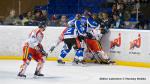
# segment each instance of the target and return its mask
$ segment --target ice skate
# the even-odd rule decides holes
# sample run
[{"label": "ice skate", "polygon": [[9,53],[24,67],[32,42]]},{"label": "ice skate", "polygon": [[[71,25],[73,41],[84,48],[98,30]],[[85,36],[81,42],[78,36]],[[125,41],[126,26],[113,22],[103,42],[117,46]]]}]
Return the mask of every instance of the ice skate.
[{"label": "ice skate", "polygon": [[44,77],[44,74],[39,73],[39,71],[35,71],[33,79],[34,78]]},{"label": "ice skate", "polygon": [[115,64],[116,62],[111,60],[107,62],[110,64]]},{"label": "ice skate", "polygon": [[26,75],[20,73],[16,76],[23,78],[26,78]]},{"label": "ice skate", "polygon": [[84,64],[86,64],[85,60],[81,60],[80,62],[79,60],[79,63]]},{"label": "ice skate", "polygon": [[101,61],[101,64],[115,64],[115,61],[109,60],[104,60],[106,61]]},{"label": "ice skate", "polygon": [[58,64],[64,64],[66,63],[62,60],[61,59],[57,60]]},{"label": "ice skate", "polygon": [[79,62],[79,60],[75,58],[74,57],[73,64],[78,64]]}]

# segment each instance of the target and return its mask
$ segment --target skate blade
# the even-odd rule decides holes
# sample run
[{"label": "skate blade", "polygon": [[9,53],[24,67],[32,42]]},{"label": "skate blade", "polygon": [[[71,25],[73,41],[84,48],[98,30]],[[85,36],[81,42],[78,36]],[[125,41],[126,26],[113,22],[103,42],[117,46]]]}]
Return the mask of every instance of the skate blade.
[{"label": "skate blade", "polygon": [[44,77],[45,76],[40,76],[34,75],[33,78],[35,79],[39,79]]},{"label": "skate blade", "polygon": [[77,66],[86,67],[87,65],[86,64],[78,63],[72,63],[73,66]]},{"label": "skate blade", "polygon": [[67,64],[57,64],[57,66],[65,66]]},{"label": "skate blade", "polygon": [[80,64],[76,62],[72,62],[73,65],[77,65]]},{"label": "skate blade", "polygon": [[112,63],[108,64],[110,65],[116,65],[116,62]]},{"label": "skate blade", "polygon": [[17,76],[17,79],[26,79],[26,77],[23,77]]},{"label": "skate blade", "polygon": [[82,67],[87,67],[87,65],[82,63],[80,63],[78,64]]}]

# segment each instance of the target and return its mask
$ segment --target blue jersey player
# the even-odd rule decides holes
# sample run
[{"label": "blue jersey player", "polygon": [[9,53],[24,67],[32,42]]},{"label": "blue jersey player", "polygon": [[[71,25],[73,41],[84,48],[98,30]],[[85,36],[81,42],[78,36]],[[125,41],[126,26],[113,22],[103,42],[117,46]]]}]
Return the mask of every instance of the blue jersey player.
[{"label": "blue jersey player", "polygon": [[77,14],[74,20],[72,20],[72,23],[71,21],[69,25],[68,23],[69,26],[64,33],[64,45],[62,51],[61,49],[61,53],[58,59],[58,63],[62,64],[66,64],[65,63],[62,59],[69,53],[72,48],[74,48],[76,52],[75,57],[78,61],[78,62],[82,62],[83,60],[83,49],[81,47],[80,42],[78,38],[78,36],[84,34],[84,30],[80,21],[80,16]]}]

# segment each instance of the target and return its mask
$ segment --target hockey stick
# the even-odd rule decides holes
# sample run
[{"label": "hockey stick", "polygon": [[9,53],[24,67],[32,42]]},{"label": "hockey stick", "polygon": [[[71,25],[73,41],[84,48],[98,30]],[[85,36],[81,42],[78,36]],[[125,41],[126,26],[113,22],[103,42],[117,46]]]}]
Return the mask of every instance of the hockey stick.
[{"label": "hockey stick", "polygon": [[[101,64],[101,61],[99,60],[101,60],[98,55],[97,53],[93,52],[91,48],[90,48],[86,42],[85,43],[86,45],[88,50],[89,50],[98,63]],[[84,41],[85,41],[85,40],[84,39]]]}]

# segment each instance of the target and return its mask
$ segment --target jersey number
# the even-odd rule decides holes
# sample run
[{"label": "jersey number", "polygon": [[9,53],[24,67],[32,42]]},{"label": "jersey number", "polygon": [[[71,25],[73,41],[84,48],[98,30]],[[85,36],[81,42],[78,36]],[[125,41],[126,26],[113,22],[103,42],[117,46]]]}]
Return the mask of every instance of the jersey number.
[{"label": "jersey number", "polygon": [[76,28],[68,28],[66,32],[65,31],[64,35],[73,35],[74,33],[74,29]]}]

